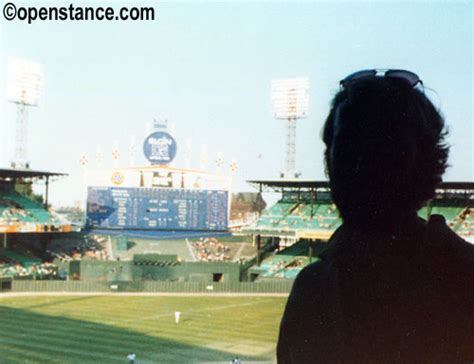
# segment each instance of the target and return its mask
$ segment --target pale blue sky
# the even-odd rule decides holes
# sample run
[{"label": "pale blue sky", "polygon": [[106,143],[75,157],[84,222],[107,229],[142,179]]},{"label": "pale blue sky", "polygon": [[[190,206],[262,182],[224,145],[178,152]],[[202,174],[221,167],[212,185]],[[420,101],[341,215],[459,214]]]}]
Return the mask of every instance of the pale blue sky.
[{"label": "pale blue sky", "polygon": [[[193,164],[197,168],[201,144],[207,144],[210,169],[218,151],[222,153],[228,164],[233,157],[240,163],[235,186],[238,190],[251,190],[244,180],[258,178],[277,178],[284,165],[285,137],[284,122],[272,119],[270,105],[270,81],[275,78],[310,77],[310,117],[297,123],[297,170],[302,172],[304,178],[324,178],[320,132],[332,96],[338,90],[338,81],[352,71],[368,68],[404,68],[417,72],[430,90],[426,92],[443,111],[450,129],[451,165],[445,180],[474,181],[473,74],[473,5],[472,1],[452,2],[271,2],[199,3],[134,1],[133,6],[153,5],[157,16],[154,22],[36,22],[32,24],[2,21],[0,31],[1,69],[5,70],[6,57],[14,56],[43,63],[45,68],[45,86],[42,106],[30,111],[29,152],[32,168],[66,172],[70,176],[52,186],[51,199],[54,205],[68,205],[81,198],[79,155],[86,151],[93,167],[96,148],[100,144],[106,155],[104,165],[112,165],[110,154],[115,139],[126,156],[130,135],[136,135],[139,142],[139,163],[145,164],[140,145],[145,137],[145,124],[155,118],[165,117],[176,126],[178,157],[173,166],[182,167],[185,140],[191,137],[194,155]],[[4,72],[2,70],[0,97],[0,140],[7,140],[0,148],[0,165],[7,166],[11,158],[15,107],[5,101]],[[104,0],[99,5],[110,5],[117,9],[128,3],[108,2]],[[54,2],[56,6],[68,6],[69,2]],[[19,6],[28,3],[12,0]],[[77,6],[91,3],[73,2]]]}]

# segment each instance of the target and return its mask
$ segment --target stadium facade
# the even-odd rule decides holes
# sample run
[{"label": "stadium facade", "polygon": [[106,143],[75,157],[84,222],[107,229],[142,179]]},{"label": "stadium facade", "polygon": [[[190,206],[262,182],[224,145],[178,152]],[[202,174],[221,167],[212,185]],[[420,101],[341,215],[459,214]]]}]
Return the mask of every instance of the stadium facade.
[{"label": "stadium facade", "polygon": [[[129,284],[148,281],[177,283],[194,283],[211,287],[213,283],[236,284],[243,281],[278,282],[288,285],[306,265],[318,260],[320,253],[326,249],[329,238],[342,223],[336,207],[331,199],[330,184],[326,181],[296,179],[286,180],[253,180],[248,182],[257,189],[257,193],[236,195],[233,202],[240,210],[233,213],[239,224],[229,224],[232,196],[232,176],[210,173],[200,170],[177,168],[169,166],[177,152],[176,140],[166,131],[154,131],[144,140],[144,154],[150,162],[148,166],[84,170],[87,192],[86,230],[74,233],[70,224],[48,208],[48,192],[50,181],[61,178],[64,174],[23,169],[0,169],[0,230],[3,234],[4,244],[0,251],[0,280],[8,279],[6,287],[14,287],[10,280],[47,279],[103,283],[109,286],[133,287]],[[432,214],[443,214],[451,228],[468,241],[474,244],[474,182],[446,182],[437,189],[435,198],[419,211],[419,215],[426,219]],[[260,197],[265,191],[281,194],[279,200],[256,217],[250,225],[244,217],[246,206],[252,206],[257,210],[264,209],[265,203]],[[41,201],[37,201],[27,188],[34,182],[44,184],[45,191]]]}]

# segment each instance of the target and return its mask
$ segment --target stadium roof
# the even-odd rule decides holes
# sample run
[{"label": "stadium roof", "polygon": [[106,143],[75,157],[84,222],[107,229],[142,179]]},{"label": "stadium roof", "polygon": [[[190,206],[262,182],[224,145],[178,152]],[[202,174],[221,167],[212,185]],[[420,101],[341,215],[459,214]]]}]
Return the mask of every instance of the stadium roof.
[{"label": "stadium roof", "polygon": [[329,182],[327,181],[308,180],[298,179],[279,179],[275,180],[250,180],[246,182],[261,190],[269,190],[280,191],[288,189],[310,189],[325,188],[329,188]]},{"label": "stadium roof", "polygon": [[0,170],[0,179],[4,180],[5,179],[31,178],[54,177],[65,176],[68,174],[55,172],[42,171],[27,169],[22,169],[4,168]]},{"label": "stadium roof", "polygon": [[[252,180],[246,181],[261,191],[267,191],[272,190],[276,192],[281,192],[281,191],[294,189],[298,190],[313,190],[323,188],[330,189],[329,181],[308,180],[298,179],[278,179],[276,180]],[[436,190],[463,190],[474,191],[474,182],[443,182]]]},{"label": "stadium roof", "polygon": [[443,182],[438,188],[438,189],[445,190],[474,190],[474,182]]}]

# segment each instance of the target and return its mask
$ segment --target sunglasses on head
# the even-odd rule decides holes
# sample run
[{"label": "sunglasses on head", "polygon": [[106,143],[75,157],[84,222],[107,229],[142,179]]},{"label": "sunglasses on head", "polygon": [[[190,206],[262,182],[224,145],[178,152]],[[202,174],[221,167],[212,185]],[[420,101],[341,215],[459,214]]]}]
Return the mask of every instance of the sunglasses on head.
[{"label": "sunglasses on head", "polygon": [[383,77],[387,77],[400,79],[404,80],[409,83],[414,88],[418,83],[423,84],[421,80],[418,75],[410,71],[404,70],[381,70],[373,69],[371,70],[364,70],[353,73],[346,77],[340,81],[340,86],[343,88],[356,81],[360,80],[364,78]]}]

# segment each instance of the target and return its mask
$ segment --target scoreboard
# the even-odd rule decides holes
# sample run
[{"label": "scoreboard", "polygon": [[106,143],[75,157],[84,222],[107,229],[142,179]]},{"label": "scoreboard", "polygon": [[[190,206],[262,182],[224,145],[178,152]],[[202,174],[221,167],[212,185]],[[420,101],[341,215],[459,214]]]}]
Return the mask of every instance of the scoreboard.
[{"label": "scoreboard", "polygon": [[87,201],[87,226],[95,228],[126,229],[161,230],[192,230],[217,231],[228,230],[228,192],[221,190],[198,190],[186,189],[133,187],[129,188],[119,187],[89,187]]}]

